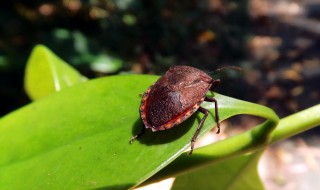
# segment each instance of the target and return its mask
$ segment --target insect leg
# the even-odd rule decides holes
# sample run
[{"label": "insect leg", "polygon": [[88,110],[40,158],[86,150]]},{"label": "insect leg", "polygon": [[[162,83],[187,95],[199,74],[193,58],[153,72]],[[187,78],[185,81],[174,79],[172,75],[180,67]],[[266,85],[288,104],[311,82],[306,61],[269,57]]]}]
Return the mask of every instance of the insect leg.
[{"label": "insect leg", "polygon": [[202,118],[200,123],[191,141],[191,149],[189,153],[189,155],[191,155],[193,151],[194,147],[194,142],[195,144],[198,135],[209,113],[209,111],[204,108],[200,107],[199,108],[198,110],[204,114],[204,117]]},{"label": "insect leg", "polygon": [[218,135],[220,132],[220,128],[219,117],[218,108],[218,104],[216,99],[211,97],[205,97],[204,101],[213,102],[214,102],[215,106],[215,118],[217,125],[218,130],[217,133]]},{"label": "insect leg", "polygon": [[143,126],[142,130],[136,135],[131,138],[129,142],[131,143],[129,144],[132,144],[134,140],[138,138],[145,133],[146,128]]}]

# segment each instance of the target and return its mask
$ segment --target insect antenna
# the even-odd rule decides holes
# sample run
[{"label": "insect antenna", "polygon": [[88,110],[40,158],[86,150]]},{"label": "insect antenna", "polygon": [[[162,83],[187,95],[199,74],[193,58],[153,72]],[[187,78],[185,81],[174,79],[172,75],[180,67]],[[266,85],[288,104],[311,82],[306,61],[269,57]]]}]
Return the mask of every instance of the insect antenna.
[{"label": "insect antenna", "polygon": [[237,66],[226,66],[216,69],[216,71],[221,71],[222,70],[229,69],[238,71],[242,71],[242,68]]}]

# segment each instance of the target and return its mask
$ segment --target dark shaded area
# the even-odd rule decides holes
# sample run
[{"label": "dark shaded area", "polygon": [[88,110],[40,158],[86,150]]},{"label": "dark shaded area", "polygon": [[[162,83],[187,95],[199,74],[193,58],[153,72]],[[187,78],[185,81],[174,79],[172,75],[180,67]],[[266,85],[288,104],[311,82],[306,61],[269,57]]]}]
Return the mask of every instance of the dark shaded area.
[{"label": "dark shaded area", "polygon": [[[256,80],[250,85],[253,92],[258,94],[251,100],[261,102],[269,106],[276,110],[278,114],[282,117],[307,108],[320,103],[320,90],[318,82],[320,78],[319,46],[320,46],[319,36],[316,34],[298,26],[293,25],[291,22],[286,22],[276,17],[265,17],[261,18],[257,18],[253,23],[255,27],[254,34],[261,38],[256,41],[269,40],[269,49],[264,49],[265,57],[257,59],[253,58],[254,67],[250,74],[255,75],[260,75],[259,77],[253,76]],[[259,20],[262,19],[263,23]]]},{"label": "dark shaded area", "polygon": [[[193,66],[210,72],[223,65],[238,65],[245,57],[244,45],[248,30],[249,20],[246,1],[240,1],[236,3],[232,1],[214,2],[204,0],[200,1],[193,0],[187,2],[158,0],[154,1],[143,0],[133,1],[97,1],[97,3],[90,3],[86,1],[43,1],[31,0],[26,1],[18,0],[2,3],[0,10],[0,73],[5,79],[0,82],[1,90],[0,96],[1,102],[7,102],[1,109],[0,114],[3,115],[25,104],[28,100],[25,96],[22,88],[23,72],[28,55],[34,45],[41,43],[47,46],[69,63],[76,67],[87,76],[91,77],[102,76],[89,68],[96,57],[106,54],[120,57],[124,63],[121,69],[116,72],[125,71],[140,73],[146,73],[163,74],[170,66],[183,64]],[[10,84],[11,88],[5,88]]]},{"label": "dark shaded area", "polygon": [[[158,74],[162,74],[172,65],[190,65],[203,70],[211,75],[216,79],[221,79],[221,84],[216,88],[217,92],[233,97],[263,104],[273,108],[282,117],[319,103],[320,97],[318,81],[320,80],[319,43],[320,31],[316,30],[319,23],[319,15],[316,10],[320,3],[309,1],[299,4],[295,2],[301,12],[292,15],[290,2],[281,13],[278,1],[236,1],[226,0],[222,1],[194,0],[186,2],[169,0],[165,1],[159,0],[151,1],[145,0],[129,1],[98,1],[94,3],[87,1],[63,1],[17,0],[3,3],[0,9],[0,95],[1,105],[0,114],[3,115],[24,105],[29,101],[23,90],[23,74],[26,62],[30,52],[34,45],[41,43],[49,47],[58,55],[78,69],[85,75],[91,78],[122,72]],[[123,66],[116,70],[108,72],[92,69],[92,65],[100,55],[105,55],[120,58]],[[243,68],[243,72],[229,71],[215,72],[216,69],[226,65],[235,65]]]},{"label": "dark shaded area", "polygon": [[126,184],[122,185],[118,185],[105,187],[95,188],[91,190],[119,190],[128,189],[134,185],[135,184]]},{"label": "dark shaded area", "polygon": [[[197,117],[199,118],[197,119],[196,115],[194,115],[180,125],[172,128],[168,130],[153,132],[151,130],[147,129],[143,135],[137,139],[136,139],[132,142],[135,143],[135,141],[140,141],[140,142],[149,146],[159,144],[164,144],[169,143],[180,138],[181,137],[190,130],[192,130],[192,125],[193,127],[194,122],[200,122],[201,118]],[[139,133],[142,129],[143,125],[140,118],[138,118],[136,122],[134,124],[132,128],[132,136],[134,136]],[[197,129],[194,129],[194,133],[195,131]],[[129,140],[128,138],[128,144],[129,142],[130,138]]]}]

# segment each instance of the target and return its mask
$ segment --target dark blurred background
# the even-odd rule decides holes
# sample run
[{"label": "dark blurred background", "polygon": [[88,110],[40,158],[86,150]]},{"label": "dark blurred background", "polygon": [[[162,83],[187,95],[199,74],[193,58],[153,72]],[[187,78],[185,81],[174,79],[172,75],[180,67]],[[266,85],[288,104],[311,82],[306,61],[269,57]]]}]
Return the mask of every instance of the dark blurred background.
[{"label": "dark blurred background", "polygon": [[[216,78],[220,78],[223,82],[216,91],[226,95],[266,105],[274,109],[282,117],[319,103],[320,95],[320,68],[319,57],[320,15],[318,11],[320,6],[316,1],[306,1],[242,0],[238,1],[224,0],[192,0],[188,1],[166,0],[120,0],[116,1],[108,0],[60,0],[54,1],[26,0],[2,1],[0,8],[0,100],[1,104],[0,115],[4,115],[30,102],[23,91],[23,80],[25,64],[32,48],[37,44],[44,44],[86,76],[90,78],[125,73],[133,73],[162,74],[172,65],[189,65],[202,69]],[[229,71],[218,72],[214,70],[227,65],[241,66],[243,72]]]}]

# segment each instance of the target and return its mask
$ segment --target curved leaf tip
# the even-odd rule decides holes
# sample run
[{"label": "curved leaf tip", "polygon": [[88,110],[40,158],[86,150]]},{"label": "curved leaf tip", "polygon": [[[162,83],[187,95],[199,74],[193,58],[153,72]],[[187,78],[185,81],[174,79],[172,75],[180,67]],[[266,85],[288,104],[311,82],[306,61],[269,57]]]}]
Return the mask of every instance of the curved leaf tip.
[{"label": "curved leaf tip", "polygon": [[28,95],[32,100],[36,100],[54,92],[73,85],[86,80],[78,71],[74,69],[70,66],[64,61],[43,45],[38,45],[34,47],[34,48],[27,62],[25,73],[24,83],[24,87]]}]

